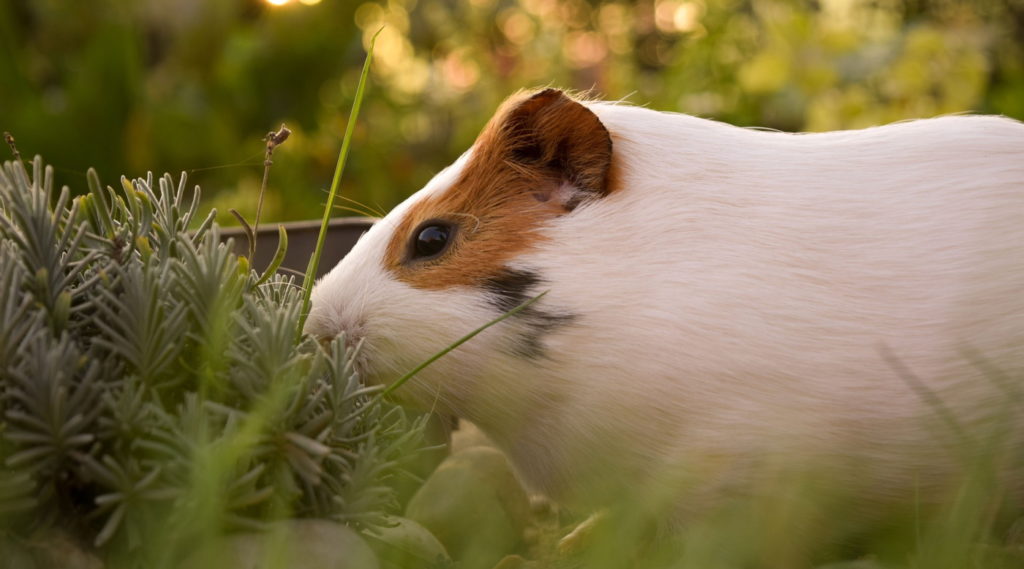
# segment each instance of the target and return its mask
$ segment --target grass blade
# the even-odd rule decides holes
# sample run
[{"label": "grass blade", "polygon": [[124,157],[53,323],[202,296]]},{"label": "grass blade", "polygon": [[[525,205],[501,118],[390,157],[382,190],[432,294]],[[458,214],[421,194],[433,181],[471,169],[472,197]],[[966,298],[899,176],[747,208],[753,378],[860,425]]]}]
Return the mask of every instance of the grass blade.
[{"label": "grass blade", "polygon": [[315,280],[333,206],[345,165],[359,110],[364,96],[365,86],[372,60],[375,42],[382,28],[372,37],[357,87],[356,93],[346,129],[329,193],[325,206],[320,230],[315,249],[306,270],[303,283],[303,297],[297,333],[300,337],[309,312],[311,291]]},{"label": "grass blade", "polygon": [[485,330],[522,311],[547,294],[547,290],[503,314],[469,333],[435,354],[387,387],[381,392],[381,396],[385,396],[393,392],[422,370],[445,355],[449,353]]}]

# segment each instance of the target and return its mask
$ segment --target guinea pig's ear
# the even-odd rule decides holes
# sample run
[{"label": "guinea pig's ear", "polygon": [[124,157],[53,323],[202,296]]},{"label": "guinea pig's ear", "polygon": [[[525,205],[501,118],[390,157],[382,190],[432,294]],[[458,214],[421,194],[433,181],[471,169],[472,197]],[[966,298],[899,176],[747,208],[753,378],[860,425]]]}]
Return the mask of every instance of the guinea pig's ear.
[{"label": "guinea pig's ear", "polygon": [[538,199],[546,200],[566,184],[583,195],[561,196],[567,208],[572,209],[576,203],[590,197],[602,197],[610,191],[609,174],[612,158],[612,143],[610,135],[598,118],[590,109],[556,89],[545,89],[513,105],[504,116],[500,133],[506,153],[505,160],[523,174],[540,179],[562,178],[546,195],[543,191],[537,194]]}]

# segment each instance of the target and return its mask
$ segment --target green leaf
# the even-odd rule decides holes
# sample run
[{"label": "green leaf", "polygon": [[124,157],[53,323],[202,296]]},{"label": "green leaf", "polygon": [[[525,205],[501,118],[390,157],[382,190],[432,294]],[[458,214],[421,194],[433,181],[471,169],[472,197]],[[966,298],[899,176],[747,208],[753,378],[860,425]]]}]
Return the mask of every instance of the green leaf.
[{"label": "green leaf", "polygon": [[288,242],[287,233],[283,225],[278,225],[279,239],[277,249],[273,258],[264,273],[259,279],[256,284],[262,284],[267,281],[270,277],[274,275],[282,263],[287,252]]}]

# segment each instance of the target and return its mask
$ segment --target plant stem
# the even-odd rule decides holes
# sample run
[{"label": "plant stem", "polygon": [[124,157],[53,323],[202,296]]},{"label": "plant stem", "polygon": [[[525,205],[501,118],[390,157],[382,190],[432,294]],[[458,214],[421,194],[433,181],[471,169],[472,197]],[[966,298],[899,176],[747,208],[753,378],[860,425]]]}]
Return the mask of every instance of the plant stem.
[{"label": "plant stem", "polygon": [[264,139],[266,143],[264,166],[264,171],[253,225],[252,236],[249,243],[249,259],[251,263],[254,262],[254,258],[256,247],[256,241],[258,234],[258,228],[266,189],[268,182],[269,174],[272,163],[272,156],[276,147],[284,143],[292,132],[283,123],[278,131],[272,131],[267,134]]},{"label": "plant stem", "polygon": [[297,333],[301,337],[306,319],[309,313],[311,291],[314,284],[335,198],[347,158],[348,152],[356,121],[363,97],[366,82],[372,59],[374,46],[377,38],[383,28],[372,37],[357,87],[356,93],[346,129],[329,193],[325,206],[320,230],[315,249],[306,270],[303,283],[303,297]]}]

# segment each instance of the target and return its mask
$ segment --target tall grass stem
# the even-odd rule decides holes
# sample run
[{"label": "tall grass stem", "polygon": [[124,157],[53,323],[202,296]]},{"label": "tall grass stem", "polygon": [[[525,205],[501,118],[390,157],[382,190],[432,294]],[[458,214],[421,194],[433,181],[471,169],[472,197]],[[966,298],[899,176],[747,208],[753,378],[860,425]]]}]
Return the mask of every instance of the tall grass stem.
[{"label": "tall grass stem", "polygon": [[335,198],[337,194],[347,157],[357,118],[365,91],[365,86],[372,60],[375,43],[383,27],[373,35],[361,73],[350,114],[329,193],[324,209],[321,226],[314,252],[307,267],[303,282],[303,296],[301,310],[298,325],[297,335],[301,336],[306,319],[309,313],[311,291],[314,284]]}]

